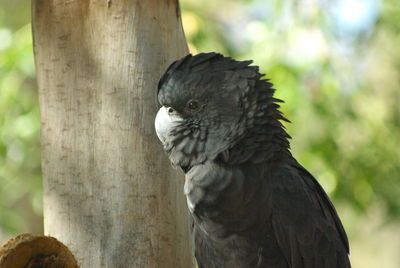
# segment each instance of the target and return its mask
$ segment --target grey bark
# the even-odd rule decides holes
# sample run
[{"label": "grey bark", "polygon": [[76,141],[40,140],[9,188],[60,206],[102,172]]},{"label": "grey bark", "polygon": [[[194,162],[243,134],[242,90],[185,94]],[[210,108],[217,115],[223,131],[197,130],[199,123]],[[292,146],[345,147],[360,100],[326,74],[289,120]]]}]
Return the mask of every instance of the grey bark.
[{"label": "grey bark", "polygon": [[157,81],[169,63],[187,53],[187,48],[181,24],[177,0],[34,0],[33,5],[33,23],[34,45],[42,124],[42,164],[44,183],[44,215],[45,234],[53,236],[67,245],[75,255],[81,268],[116,267],[164,267],[179,268],[194,267],[193,262],[186,205],[182,190],[183,176],[172,169],[156,138],[153,125],[156,108],[155,98]]}]

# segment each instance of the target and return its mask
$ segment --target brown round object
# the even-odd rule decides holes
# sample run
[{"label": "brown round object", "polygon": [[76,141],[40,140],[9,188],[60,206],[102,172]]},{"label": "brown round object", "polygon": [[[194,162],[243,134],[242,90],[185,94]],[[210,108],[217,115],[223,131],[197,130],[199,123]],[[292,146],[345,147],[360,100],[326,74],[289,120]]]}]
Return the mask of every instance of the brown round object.
[{"label": "brown round object", "polygon": [[21,234],[9,240],[0,247],[0,268],[79,268],[74,257],[67,247],[56,239],[48,236],[36,236],[28,234]]}]

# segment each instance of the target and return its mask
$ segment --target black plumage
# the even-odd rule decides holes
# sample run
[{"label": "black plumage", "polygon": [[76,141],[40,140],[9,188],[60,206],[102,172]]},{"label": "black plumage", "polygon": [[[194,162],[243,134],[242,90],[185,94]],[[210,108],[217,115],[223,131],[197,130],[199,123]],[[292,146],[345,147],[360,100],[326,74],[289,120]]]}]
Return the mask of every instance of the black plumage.
[{"label": "black plumage", "polygon": [[312,175],[295,160],[289,150],[289,137],[280,121],[285,119],[279,109],[280,100],[273,97],[274,91],[270,82],[263,79],[257,66],[249,66],[253,61],[237,61],[216,53],[204,53],[193,56],[189,55],[173,63],[160,80],[157,93],[159,104],[163,106],[156,119],[156,130],[173,165],[182,168],[186,174],[184,191],[187,197],[189,209],[193,220],[193,234],[195,246],[195,255],[199,268],[242,268],[263,267],[286,268],[347,268],[351,265],[348,258],[349,248],[346,234],[334,207],[325,192]]}]

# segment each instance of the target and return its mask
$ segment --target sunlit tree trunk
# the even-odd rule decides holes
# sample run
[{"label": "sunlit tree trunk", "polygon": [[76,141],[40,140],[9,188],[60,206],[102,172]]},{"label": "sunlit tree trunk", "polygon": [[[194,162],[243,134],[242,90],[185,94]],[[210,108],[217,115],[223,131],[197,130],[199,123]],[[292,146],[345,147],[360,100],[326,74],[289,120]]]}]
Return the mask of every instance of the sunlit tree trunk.
[{"label": "sunlit tree trunk", "polygon": [[67,245],[76,256],[81,268],[124,267],[148,267],[185,268],[193,267],[187,212],[182,189],[182,175],[173,171],[156,138],[153,125],[156,108],[155,98],[157,81],[169,63],[187,53],[177,0],[34,0],[33,5],[33,24],[34,46],[40,101],[42,128],[42,163],[44,182],[44,201],[45,233],[55,237]]}]

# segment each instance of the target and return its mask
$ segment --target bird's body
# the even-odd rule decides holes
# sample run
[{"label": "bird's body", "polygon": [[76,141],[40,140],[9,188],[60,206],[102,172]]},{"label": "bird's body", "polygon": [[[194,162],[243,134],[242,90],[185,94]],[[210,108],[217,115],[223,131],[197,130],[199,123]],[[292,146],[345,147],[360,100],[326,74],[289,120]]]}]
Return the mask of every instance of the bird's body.
[{"label": "bird's body", "polygon": [[347,237],[339,218],[330,200],[316,180],[294,159],[289,150],[288,136],[279,120],[286,120],[278,109],[280,100],[273,98],[274,90],[271,83],[261,79],[257,66],[249,66],[250,61],[237,61],[215,53],[189,55],[171,65],[159,83],[158,100],[162,106],[156,118],[156,130],[173,165],[181,167],[185,173],[185,193],[192,218],[195,255],[199,268],[350,268]]}]

